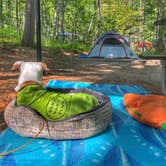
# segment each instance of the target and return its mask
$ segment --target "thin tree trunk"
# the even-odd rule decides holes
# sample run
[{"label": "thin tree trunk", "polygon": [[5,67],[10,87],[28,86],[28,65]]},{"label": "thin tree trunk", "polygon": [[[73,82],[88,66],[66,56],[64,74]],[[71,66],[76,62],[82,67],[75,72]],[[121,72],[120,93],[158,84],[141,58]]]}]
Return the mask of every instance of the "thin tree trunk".
[{"label": "thin tree trunk", "polygon": [[51,39],[52,34],[53,34],[51,30],[53,26],[52,27],[52,22],[50,14],[50,12],[48,12],[47,23],[48,24],[47,27],[48,30],[47,30],[49,38]]},{"label": "thin tree trunk", "polygon": [[[159,24],[157,26],[157,50],[159,53],[160,54],[165,54],[166,50],[165,52],[166,48],[166,36],[165,38],[166,33],[165,29],[165,25]],[[158,0],[158,8],[157,19],[158,21],[163,19],[163,17],[164,19],[166,15],[165,14],[165,1],[160,0],[159,2]]]},{"label": "thin tree trunk", "polygon": [[101,32],[101,0],[98,0],[98,34],[102,33]]},{"label": "thin tree trunk", "polygon": [[15,4],[16,2],[16,23],[17,31],[19,31],[19,22],[18,11],[19,13],[18,8],[18,0],[16,0]]},{"label": "thin tree trunk", "polygon": [[51,31],[50,30],[52,25],[50,19],[50,15],[49,8],[50,8],[48,4],[48,1],[45,1],[44,6],[44,15],[45,21],[46,27],[45,25],[46,29],[46,37],[50,37]]},{"label": "thin tree trunk", "polygon": [[21,31],[22,29],[23,31],[23,23],[22,10],[22,6],[20,0],[18,2],[18,23]]},{"label": "thin tree trunk", "polygon": [[12,22],[13,22],[12,19],[12,4],[11,0],[7,0],[7,13],[8,23],[9,25],[13,25]]},{"label": "thin tree trunk", "polygon": [[25,46],[32,47],[34,46],[34,42],[35,26],[35,1],[33,0],[27,0],[26,3],[26,12],[25,17],[24,32],[22,41],[22,45]]},{"label": "thin tree trunk", "polygon": [[[156,25],[156,42],[159,38],[159,35],[160,25]],[[159,21],[160,14],[159,3],[158,1],[157,10],[157,16],[156,21]]]},{"label": "thin tree trunk", "polygon": [[91,18],[91,20],[88,27],[88,33],[92,32],[91,31],[92,25],[96,14],[96,10]]},{"label": "thin tree trunk", "polygon": [[[144,25],[144,5],[142,0],[140,0],[140,41],[144,42],[144,35],[143,37],[144,33],[144,31],[143,33],[144,29],[143,27]],[[146,48],[142,47],[141,51],[144,52],[145,50],[144,49]]]},{"label": "thin tree trunk", "polygon": [[49,25],[47,24],[49,24],[47,20],[47,14],[48,14],[46,10],[48,10],[46,8],[46,4],[45,0],[42,0],[42,14],[43,28],[43,33],[46,38],[48,34],[47,26],[48,28]]},{"label": "thin tree trunk", "polygon": [[63,44],[64,42],[64,12],[66,4],[65,5],[65,0],[62,1],[61,12],[61,27],[62,39]]},{"label": "thin tree trunk", "polygon": [[3,0],[0,0],[0,27],[3,27]]},{"label": "thin tree trunk", "polygon": [[58,39],[59,27],[59,12],[60,14],[59,9],[59,4],[58,1],[55,5],[54,11],[55,9],[54,16],[54,39]]}]

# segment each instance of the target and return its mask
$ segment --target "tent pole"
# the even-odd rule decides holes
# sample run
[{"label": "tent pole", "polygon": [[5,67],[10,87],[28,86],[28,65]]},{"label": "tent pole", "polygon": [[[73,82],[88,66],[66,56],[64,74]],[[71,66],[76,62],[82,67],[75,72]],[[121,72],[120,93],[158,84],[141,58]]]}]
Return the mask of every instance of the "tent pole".
[{"label": "tent pole", "polygon": [[37,44],[36,42],[36,47],[37,61],[41,62],[42,61],[41,48],[41,28],[40,13],[40,0],[36,0],[36,38]]}]

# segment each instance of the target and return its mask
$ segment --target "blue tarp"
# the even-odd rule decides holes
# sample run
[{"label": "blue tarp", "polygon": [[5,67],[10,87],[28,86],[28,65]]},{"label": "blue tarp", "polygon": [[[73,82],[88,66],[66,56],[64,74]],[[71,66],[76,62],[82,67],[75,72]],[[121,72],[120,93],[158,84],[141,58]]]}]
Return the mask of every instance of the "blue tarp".
[{"label": "blue tarp", "polygon": [[[166,132],[146,126],[132,119],[123,107],[123,95],[126,93],[149,94],[143,88],[136,86],[119,85],[101,84],[91,84],[83,82],[71,82],[51,80],[47,85],[47,87],[55,88],[80,88],[84,87],[101,92],[110,97],[112,103],[113,115],[112,120],[107,130],[96,136],[87,139],[77,140],[65,140],[61,141],[41,139],[35,139],[31,144],[16,152],[6,156],[0,156],[0,166],[28,166],[32,165],[43,166],[97,166],[141,166],[154,166],[158,165],[162,166],[166,166]],[[0,133],[0,152],[7,151],[21,145],[31,138],[23,138],[8,128]]]}]

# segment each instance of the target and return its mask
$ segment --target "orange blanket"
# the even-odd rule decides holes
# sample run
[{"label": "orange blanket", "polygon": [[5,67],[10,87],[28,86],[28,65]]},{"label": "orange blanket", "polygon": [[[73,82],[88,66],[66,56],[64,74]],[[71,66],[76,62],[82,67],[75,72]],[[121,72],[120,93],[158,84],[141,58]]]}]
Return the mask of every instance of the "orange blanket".
[{"label": "orange blanket", "polygon": [[128,113],[134,118],[138,121],[156,128],[158,128],[166,130],[166,96],[152,95],[146,95],[148,96],[133,94],[125,94],[124,97],[124,105]]}]

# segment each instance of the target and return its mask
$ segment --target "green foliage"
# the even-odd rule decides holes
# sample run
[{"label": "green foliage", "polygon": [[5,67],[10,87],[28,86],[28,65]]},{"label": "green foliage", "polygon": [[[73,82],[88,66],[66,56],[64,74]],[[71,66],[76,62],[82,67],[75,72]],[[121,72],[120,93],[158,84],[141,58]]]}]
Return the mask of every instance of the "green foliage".
[{"label": "green foliage", "polygon": [[62,49],[66,51],[70,51],[76,53],[78,53],[82,51],[89,51],[90,47],[87,45],[82,44],[82,43],[77,42],[71,43],[73,42],[67,43],[61,43],[53,41],[48,40],[50,41],[48,41],[44,40],[46,41],[42,41],[43,46],[47,47],[52,48]]},{"label": "green foliage", "polygon": [[102,10],[107,12],[103,12],[103,23],[104,27],[103,31],[108,31],[108,29],[112,29],[120,33],[121,34],[125,34],[127,35],[129,33],[130,29],[134,27],[135,25],[136,29],[138,25],[138,21],[137,21],[139,16],[139,12],[137,10],[133,10],[130,2],[129,4],[128,2],[127,6],[124,2],[120,1],[113,1],[110,3],[105,3],[105,5]]},{"label": "green foliage", "polygon": [[6,42],[11,43],[13,43],[11,42],[18,44],[20,44],[21,34],[19,34],[19,33],[15,28],[9,27],[7,28],[1,28],[0,31],[0,42],[3,43],[8,43]]},{"label": "green foliage", "polygon": [[[154,22],[162,18],[165,18],[166,2],[165,0],[150,0],[146,1],[140,0],[122,0],[101,0],[101,7],[99,11],[98,0],[40,0],[41,6],[41,20],[42,38],[42,42],[43,46],[53,47],[58,48],[62,48],[66,50],[74,51],[78,52],[83,50],[88,51],[88,50],[95,39],[103,32],[114,30],[130,39],[130,43],[133,48],[136,48],[136,43],[142,40],[153,43],[160,36],[165,36],[166,31],[164,26],[159,27],[159,32],[157,32]],[[0,42],[6,42],[21,43],[24,26],[25,6],[26,0],[19,0],[15,1],[9,0],[1,0],[0,2],[3,2],[0,9]],[[69,36],[67,40],[61,37],[59,34],[63,34],[63,32],[69,32],[73,35]],[[151,50],[151,53],[155,52],[155,50]],[[75,34],[78,37],[73,37]],[[100,22],[100,27],[98,26]]]}]

